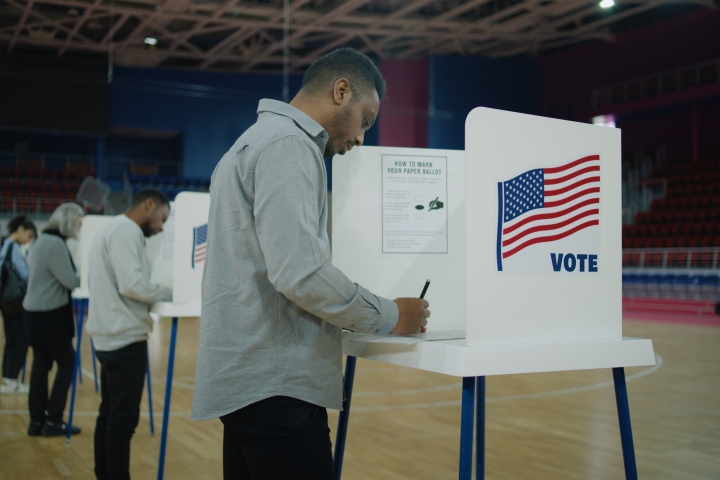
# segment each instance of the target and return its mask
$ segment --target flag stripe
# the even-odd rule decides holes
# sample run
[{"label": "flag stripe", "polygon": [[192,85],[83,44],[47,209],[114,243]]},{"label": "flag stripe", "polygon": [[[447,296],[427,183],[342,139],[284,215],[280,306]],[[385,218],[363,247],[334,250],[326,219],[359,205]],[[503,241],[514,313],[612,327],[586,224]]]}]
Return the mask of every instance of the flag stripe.
[{"label": "flag stripe", "polygon": [[566,193],[579,187],[586,184],[600,181],[600,177],[598,176],[596,177],[589,177],[567,186],[556,190],[547,191],[543,192],[545,197],[558,195]]},{"label": "flag stripe", "polygon": [[563,183],[586,173],[595,171],[600,172],[600,165],[596,166],[592,166],[581,169],[567,175],[563,177],[549,179],[545,177],[544,184],[547,185],[553,185]]},{"label": "flag stripe", "polygon": [[543,169],[545,174],[552,174],[559,173],[572,168],[583,163],[600,159],[599,155],[591,155],[577,160],[565,165],[559,167],[547,168]]},{"label": "flag stripe", "polygon": [[503,247],[510,245],[520,240],[526,236],[539,231],[544,231],[560,229],[590,215],[594,215],[599,214],[599,209],[592,209],[580,213],[570,218],[558,223],[541,225],[534,226],[521,232],[513,238],[503,241]]},{"label": "flag stripe", "polygon": [[503,229],[503,234],[509,234],[521,227],[531,222],[556,218],[564,216],[587,205],[599,203],[599,198],[591,198],[563,210],[551,213],[539,214],[528,217],[509,227]]},{"label": "flag stripe", "polygon": [[583,196],[593,193],[600,193],[600,187],[593,187],[595,188],[590,188],[579,192],[575,194],[559,200],[552,202],[545,202],[544,205],[545,208],[551,208],[565,204]]},{"label": "flag stripe", "polygon": [[533,244],[549,242],[562,239],[588,227],[599,225],[599,220],[591,220],[593,221],[586,222],[567,231],[556,235],[544,237],[538,237],[531,239],[509,251],[503,253],[503,258],[506,258]]}]

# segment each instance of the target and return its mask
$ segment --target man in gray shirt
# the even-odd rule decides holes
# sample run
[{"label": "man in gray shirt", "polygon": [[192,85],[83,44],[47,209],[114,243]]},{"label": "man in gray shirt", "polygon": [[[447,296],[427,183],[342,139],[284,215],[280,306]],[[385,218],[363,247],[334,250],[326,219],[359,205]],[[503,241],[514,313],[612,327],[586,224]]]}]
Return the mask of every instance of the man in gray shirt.
[{"label": "man in gray shirt", "polygon": [[145,238],[161,232],[169,214],[169,201],[162,192],[151,188],[138,192],[126,212],[110,220],[100,228],[91,246],[89,256],[89,315],[87,330],[93,340],[101,367],[101,403],[94,436],[95,474],[98,479],[129,480],[130,442],[139,420],[141,400],[147,363],[147,340],[153,324],[149,314],[150,305],[158,301],[170,301],[172,293],[170,289],[150,282],[151,266],[145,250]]},{"label": "man in gray shirt", "polygon": [[356,284],[332,265],[327,228],[327,184],[323,159],[363,144],[364,133],[375,123],[386,82],[370,59],[352,49],[339,49],[314,62],[305,75],[302,88],[290,104],[269,100],[260,100],[257,123],[246,131],[221,160],[212,177],[207,249],[202,288],[202,314],[192,418],[200,420],[220,417],[224,425],[224,478],[261,479],[300,478],[331,479],[333,471],[326,408],[342,408],[342,355],[341,326],[360,332],[407,334],[425,330],[428,302],[415,298],[385,299]]}]

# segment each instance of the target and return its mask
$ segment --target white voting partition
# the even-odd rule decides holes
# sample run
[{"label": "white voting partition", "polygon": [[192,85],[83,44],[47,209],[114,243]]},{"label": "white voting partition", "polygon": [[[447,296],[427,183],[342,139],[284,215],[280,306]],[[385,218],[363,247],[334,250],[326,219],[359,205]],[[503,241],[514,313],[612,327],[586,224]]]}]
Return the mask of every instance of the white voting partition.
[{"label": "white voting partition", "polygon": [[613,338],[622,337],[621,284],[621,168],[620,130],[477,107],[466,120],[467,252],[467,345],[513,344]]},{"label": "white voting partition", "polygon": [[[431,304],[432,317],[429,324],[433,330],[465,330],[465,184],[464,179],[465,161],[463,151],[363,146],[353,149],[344,156],[336,155],[333,159],[333,188],[332,221],[333,263],[351,279],[379,295],[389,298],[419,296],[426,280],[432,281],[426,297]],[[425,228],[426,222],[436,222]]]},{"label": "white voting partition", "polygon": [[111,216],[93,215],[86,215],[83,219],[82,226],[80,230],[79,240],[80,248],[80,272],[81,284],[80,289],[87,292],[89,287],[88,281],[89,273],[89,252],[93,241],[98,232],[105,222],[112,218]]},{"label": "white voting partition", "polygon": [[[172,288],[173,286],[173,259],[165,255],[164,250],[166,231],[146,239],[146,250],[150,261],[152,265],[151,281]],[[80,231],[80,250],[81,260],[80,264],[81,276],[81,283],[80,290],[87,292],[89,285],[88,281],[89,275],[89,254],[91,246],[98,232],[103,225],[114,217],[110,216],[96,215],[88,215],[84,217],[82,227]],[[164,228],[168,228],[171,221],[169,219]]]},{"label": "white voting partition", "polygon": [[208,193],[182,192],[175,198],[174,209],[174,260],[173,283],[173,304],[199,303],[207,237],[207,230],[210,202],[210,197]]}]

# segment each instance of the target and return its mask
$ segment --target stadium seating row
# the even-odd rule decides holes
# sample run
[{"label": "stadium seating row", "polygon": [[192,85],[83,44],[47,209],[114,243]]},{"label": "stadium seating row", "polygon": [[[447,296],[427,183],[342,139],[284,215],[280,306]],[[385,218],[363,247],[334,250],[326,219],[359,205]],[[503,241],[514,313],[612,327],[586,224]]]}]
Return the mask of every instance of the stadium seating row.
[{"label": "stadium seating row", "polygon": [[637,251],[624,251],[622,257],[622,263],[624,267],[666,267],[670,268],[674,267],[691,268],[716,268],[720,267],[720,250],[715,249],[707,251],[656,251],[650,250],[641,252]]},{"label": "stadium seating row", "polygon": [[623,239],[646,238],[654,238],[706,236],[720,236],[720,222],[716,221],[706,221],[702,222],[685,223],[669,224],[652,224],[648,225],[644,224],[623,226]]},{"label": "stadium seating row", "polygon": [[717,301],[720,296],[720,279],[717,274],[709,275],[665,274],[641,274],[623,273],[622,279],[623,297],[673,298]]},{"label": "stadium seating row", "polygon": [[718,246],[720,245],[720,236],[692,236],[694,237],[664,238],[630,238],[622,240],[622,247],[630,249],[668,248],[704,248]]},{"label": "stadium seating row", "polygon": [[88,175],[92,175],[92,171],[80,170],[75,170],[71,171],[67,170],[26,169],[16,168],[0,167],[0,177],[4,178],[24,180],[27,179],[41,179],[64,180],[71,180],[69,179],[81,180]]}]

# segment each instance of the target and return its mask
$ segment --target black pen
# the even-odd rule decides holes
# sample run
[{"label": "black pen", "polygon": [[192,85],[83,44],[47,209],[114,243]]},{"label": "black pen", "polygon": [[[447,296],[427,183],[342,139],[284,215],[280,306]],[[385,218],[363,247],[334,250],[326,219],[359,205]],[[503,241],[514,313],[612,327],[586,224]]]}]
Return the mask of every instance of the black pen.
[{"label": "black pen", "polygon": [[424,297],[427,291],[430,284],[430,280],[428,279],[425,284],[421,294],[419,298],[422,299],[424,299]]}]

